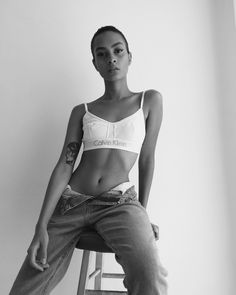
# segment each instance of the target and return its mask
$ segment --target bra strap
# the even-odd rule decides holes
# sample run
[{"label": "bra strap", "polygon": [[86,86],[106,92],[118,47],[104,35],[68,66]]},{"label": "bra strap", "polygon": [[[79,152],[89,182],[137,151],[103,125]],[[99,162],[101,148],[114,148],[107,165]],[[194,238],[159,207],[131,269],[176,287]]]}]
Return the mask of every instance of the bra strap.
[{"label": "bra strap", "polygon": [[141,104],[140,108],[142,109],[143,107],[143,103],[144,99],[145,91],[143,91],[141,100]]},{"label": "bra strap", "polygon": [[87,105],[85,102],[84,104],[86,112],[88,110]]}]

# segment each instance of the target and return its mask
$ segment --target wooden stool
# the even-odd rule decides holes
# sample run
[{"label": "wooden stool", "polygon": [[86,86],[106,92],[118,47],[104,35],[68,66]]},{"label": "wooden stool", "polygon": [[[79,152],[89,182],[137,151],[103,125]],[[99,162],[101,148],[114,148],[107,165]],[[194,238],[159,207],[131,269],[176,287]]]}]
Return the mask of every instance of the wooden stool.
[{"label": "wooden stool", "polygon": [[[83,255],[80,273],[79,283],[77,293],[77,295],[120,295],[127,295],[127,292],[123,291],[113,291],[101,290],[101,282],[102,278],[118,278],[122,279],[126,276],[124,274],[108,273],[103,273],[103,253],[114,253],[111,248],[108,247],[103,239],[97,232],[93,230],[89,230],[81,234],[80,240],[76,246],[76,248],[84,250]],[[92,273],[88,275],[89,258],[92,250],[96,252],[96,256],[95,269]],[[86,289],[87,283],[90,278],[95,278],[94,286],[94,290],[90,290]]]}]

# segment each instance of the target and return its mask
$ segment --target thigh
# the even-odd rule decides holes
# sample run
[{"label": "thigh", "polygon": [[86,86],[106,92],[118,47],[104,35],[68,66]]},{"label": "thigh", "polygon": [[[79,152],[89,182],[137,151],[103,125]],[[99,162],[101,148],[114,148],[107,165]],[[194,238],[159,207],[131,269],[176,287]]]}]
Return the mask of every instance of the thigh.
[{"label": "thigh", "polygon": [[121,204],[120,204],[110,208],[96,223],[95,226],[96,229],[118,256],[120,255],[130,257],[139,257],[140,254],[145,252],[151,249],[156,249],[156,244],[154,235],[150,221],[147,213],[144,207],[137,201],[133,201]]},{"label": "thigh", "polygon": [[158,279],[162,284],[166,285],[165,278],[167,271],[161,264],[155,238],[149,218],[145,208],[137,201],[133,201],[131,202],[122,204],[110,209],[95,225],[96,229],[106,242],[113,250],[117,261],[123,268],[125,272],[127,281],[132,285],[131,281],[140,280],[148,280],[152,282]]},{"label": "thigh", "polygon": [[86,226],[85,221],[85,217],[86,209],[85,205],[77,206],[65,211],[65,207],[67,207],[68,203],[62,203],[60,199],[48,223],[47,228],[48,233],[49,237],[48,252],[48,263],[49,263],[65,254],[67,252],[66,249],[68,249],[79,240],[80,234]]}]

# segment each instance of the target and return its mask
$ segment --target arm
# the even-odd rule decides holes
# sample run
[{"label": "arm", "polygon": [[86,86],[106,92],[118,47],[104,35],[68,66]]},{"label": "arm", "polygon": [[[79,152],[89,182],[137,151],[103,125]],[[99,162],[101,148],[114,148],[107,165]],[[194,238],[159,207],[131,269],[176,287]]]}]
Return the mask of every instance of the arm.
[{"label": "arm", "polygon": [[[28,249],[29,261],[32,267],[33,267],[41,271],[50,266],[46,263],[47,259],[47,248],[49,239],[47,231],[47,225],[59,199],[72,174],[75,162],[81,146],[82,138],[82,118],[84,110],[82,105],[79,105],[72,110],[69,120],[65,139],[62,151],[59,159],[51,175],[39,217],[38,221],[36,225],[35,234],[31,243]],[[36,256],[39,252],[40,257]],[[38,258],[38,261],[36,261],[36,257]]]},{"label": "arm", "polygon": [[145,100],[148,106],[148,115],[146,121],[146,133],[144,141],[141,150],[138,163],[139,171],[139,200],[142,205],[146,208],[153,177],[154,168],[155,162],[155,150],[157,139],[159,132],[162,120],[163,114],[162,97],[159,92],[154,90],[149,90],[147,96]]},{"label": "arm", "polygon": [[80,105],[73,109],[70,116],[65,139],[62,151],[59,159],[51,175],[40,214],[37,224],[37,227],[45,227],[46,229],[49,220],[62,193],[69,181],[72,174],[75,162],[81,146],[82,132],[82,125],[81,120],[83,112],[83,107]]}]

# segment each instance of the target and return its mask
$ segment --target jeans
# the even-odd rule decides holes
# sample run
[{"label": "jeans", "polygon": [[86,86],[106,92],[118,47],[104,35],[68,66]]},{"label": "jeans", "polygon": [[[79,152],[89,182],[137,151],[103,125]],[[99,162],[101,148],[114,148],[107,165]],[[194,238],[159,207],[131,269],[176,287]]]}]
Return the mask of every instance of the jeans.
[{"label": "jeans", "polygon": [[47,252],[47,261],[50,266],[42,272],[29,265],[28,257],[27,255],[13,285],[9,295],[42,295],[49,294],[64,276],[68,268],[74,250],[76,245],[79,240],[81,232],[87,228],[94,228],[103,238],[116,255],[117,260],[123,268],[125,274],[124,285],[128,290],[128,295],[166,295],[168,286],[166,280],[167,272],[161,264],[158,253],[153,231],[146,210],[137,199],[137,195],[134,184],[127,189],[127,181],[125,188],[121,184],[95,197],[77,192],[73,191],[69,185],[65,189],[54,210],[47,227],[49,238],[49,242]]}]

